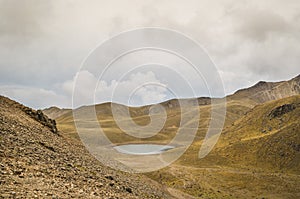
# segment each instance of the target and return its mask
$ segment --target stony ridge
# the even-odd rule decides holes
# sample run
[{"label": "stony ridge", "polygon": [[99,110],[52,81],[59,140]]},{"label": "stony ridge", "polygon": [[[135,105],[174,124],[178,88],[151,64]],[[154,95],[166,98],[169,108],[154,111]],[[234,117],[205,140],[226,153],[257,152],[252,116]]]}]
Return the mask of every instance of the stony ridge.
[{"label": "stony ridge", "polygon": [[24,111],[24,106],[0,95],[0,198],[105,198],[171,198],[168,193],[158,184],[142,175],[124,173],[122,172],[113,170],[101,164],[87,152],[80,142],[52,132],[49,127],[35,118],[36,114],[42,116],[37,112],[32,111],[34,117]]},{"label": "stony ridge", "polygon": [[58,131],[56,125],[56,121],[52,119],[48,118],[48,116],[44,114],[41,110],[35,110],[31,108],[25,106],[7,98],[3,96],[0,96],[1,104],[6,108],[13,108],[18,109],[22,111],[43,125],[49,127],[49,128],[52,132],[57,133]]},{"label": "stony ridge", "polygon": [[228,96],[228,100],[234,99],[234,100],[243,98],[247,98],[252,100],[257,103],[263,103],[268,101],[280,99],[291,96],[300,94],[300,74],[296,77],[291,79],[292,80],[277,82],[269,82],[261,81],[251,87],[243,89],[237,91],[232,95]]}]

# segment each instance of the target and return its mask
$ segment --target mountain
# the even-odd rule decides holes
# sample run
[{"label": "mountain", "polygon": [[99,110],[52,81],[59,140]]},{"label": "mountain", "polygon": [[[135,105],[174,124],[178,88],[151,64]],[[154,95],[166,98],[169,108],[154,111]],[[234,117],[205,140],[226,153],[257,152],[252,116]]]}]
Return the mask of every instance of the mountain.
[{"label": "mountain", "polygon": [[[165,186],[170,190],[184,192],[197,198],[258,198],[299,198],[300,188],[299,150],[300,142],[299,137],[300,111],[299,107],[300,99],[300,75],[290,80],[279,82],[260,82],[249,88],[242,89],[226,97],[226,106],[227,110],[224,128],[217,144],[211,153],[203,159],[198,159],[198,153],[210,123],[211,99],[206,97],[198,98],[198,103],[191,108],[196,107],[200,108],[200,119],[191,117],[190,121],[198,120],[199,124],[195,140],[182,157],[170,166],[156,172],[147,173],[149,177]],[[95,106],[83,106],[73,111],[88,114],[94,107],[102,129],[113,144],[136,143],[150,143],[167,144],[176,134],[181,122],[181,111],[177,98],[160,103],[165,109],[168,117],[162,129],[154,137],[143,139],[137,139],[126,134],[115,121],[110,106],[114,106],[122,115],[126,110],[126,106],[112,103],[99,104]],[[58,128],[65,136],[79,138],[74,124],[72,110],[68,110],[56,117]],[[148,114],[151,106],[129,107],[130,117],[123,120],[131,120],[140,125],[147,125],[151,121]],[[90,125],[87,130],[94,128]]]},{"label": "mountain", "polygon": [[298,76],[288,81],[274,82],[269,82],[261,81],[249,88],[239,90],[232,95],[228,96],[229,101],[230,100],[237,100],[242,98],[249,99],[255,102],[256,103],[263,103],[269,101],[283,98],[295,95],[300,94],[300,75],[298,75]]},{"label": "mountain", "polygon": [[[91,197],[92,191],[101,198],[106,194],[113,197],[117,196],[121,198],[146,198],[150,195],[157,198],[167,198],[173,196],[180,198],[300,198],[300,100],[300,75],[290,80],[278,82],[260,82],[251,87],[240,90],[226,97],[226,115],[224,128],[218,142],[212,151],[205,157],[199,160],[198,153],[209,126],[211,115],[211,99],[206,97],[198,98],[198,104],[194,104],[190,109],[199,108],[200,112],[200,118],[190,118],[188,122],[197,121],[199,125],[194,141],[184,154],[174,163],[163,169],[143,175],[128,174],[112,170],[98,163],[85,149],[81,144],[74,124],[73,111],[88,114],[95,108],[98,119],[102,129],[113,144],[140,143],[147,143],[168,144],[176,134],[181,122],[181,110],[177,99],[169,100],[160,104],[165,108],[167,116],[166,121],[162,129],[153,137],[140,139],[126,134],[117,124],[110,106],[115,106],[119,114],[123,115],[127,111],[126,106],[113,103],[105,103],[92,106],[84,106],[74,110],[54,107],[42,111],[35,111],[1,96],[1,150],[5,152],[1,157],[2,184],[1,191],[5,197],[9,194],[16,194],[15,188],[28,192],[31,196],[51,193],[61,193],[66,192],[67,196],[80,197]],[[138,125],[148,125],[151,121],[149,116],[150,106],[129,107],[130,118],[123,118],[123,122],[132,119]],[[92,130],[94,126],[90,125],[86,130]],[[101,181],[100,188],[94,184]],[[35,185],[29,188],[28,182]],[[91,186],[90,191],[86,189],[87,185]],[[33,187],[38,187],[39,190],[33,190]],[[41,182],[45,185],[37,186]]]},{"label": "mountain", "polygon": [[[225,126],[230,125],[257,105],[273,100],[282,99],[282,98],[300,94],[300,75],[290,80],[279,82],[260,82],[249,88],[239,90],[233,94],[226,97],[226,115]],[[58,123],[58,127],[64,132],[73,136],[73,137],[77,137],[75,126],[73,120],[73,114],[71,109],[61,109],[54,107],[43,110],[43,111],[48,117],[56,119]],[[118,110],[123,110],[127,106],[113,103],[103,103],[95,106],[95,109],[99,120],[104,127],[110,127],[106,129],[110,132],[112,131],[121,133],[121,131],[117,124],[113,121],[113,115],[111,110],[111,106],[119,107]],[[179,125],[180,121],[180,108],[178,99],[174,99],[159,103],[167,110],[168,116],[177,115],[173,117],[168,117],[168,121],[165,127],[162,131],[167,131],[173,127]],[[130,113],[136,123],[141,125],[149,123],[148,111],[151,106],[148,105],[140,107],[130,107]],[[205,97],[200,97],[198,100],[198,105],[203,113],[204,116],[209,114],[211,101],[211,98]],[[84,106],[74,110],[75,111],[86,111],[94,107],[94,106]],[[129,140],[126,137],[121,137],[125,140]],[[202,121],[202,123],[208,123],[208,121]]]},{"label": "mountain", "polygon": [[250,111],[231,125],[227,127],[223,130],[221,138],[218,144],[208,159],[212,158],[212,159],[216,160],[215,163],[225,165],[225,164],[238,166],[257,167],[269,170],[284,171],[288,171],[300,175],[300,95],[296,95],[294,96],[272,101],[256,106]]},{"label": "mountain", "polygon": [[43,110],[43,113],[47,115],[49,118],[54,119],[55,119],[66,113],[70,112],[72,110],[70,109],[61,109],[57,107],[49,107],[51,108],[47,108]]},{"label": "mountain", "polygon": [[50,119],[40,111],[36,111],[0,95],[0,185],[0,198],[172,198],[168,192],[156,182],[142,175],[131,174],[113,170],[101,164],[87,152],[80,142],[67,136],[56,130],[55,121]]},{"label": "mountain", "polygon": [[210,108],[209,105],[199,106],[202,116],[199,121],[200,127],[194,142],[180,159],[176,163],[165,169],[149,174],[150,177],[175,189],[183,191],[198,198],[300,198],[300,100],[299,83],[300,76],[288,81],[269,83],[259,83],[247,89],[243,89],[230,96],[227,97],[227,107],[226,122],[220,138],[212,151],[205,157],[201,159],[198,158],[198,153],[207,129],[209,120],[204,118],[210,116],[207,112]]}]

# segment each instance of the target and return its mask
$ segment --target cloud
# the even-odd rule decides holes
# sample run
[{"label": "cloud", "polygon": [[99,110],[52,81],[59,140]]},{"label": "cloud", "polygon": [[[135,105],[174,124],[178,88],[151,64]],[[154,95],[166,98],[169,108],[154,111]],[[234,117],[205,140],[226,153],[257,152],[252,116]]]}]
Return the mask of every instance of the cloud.
[{"label": "cloud", "polygon": [[[288,79],[299,74],[300,54],[300,2],[296,0],[270,0],[236,1],[232,0],[210,1],[187,0],[187,1],[175,0],[171,2],[163,0],[98,1],[94,0],[88,1],[70,0],[62,1],[34,1],[0,0],[0,84],[4,89],[7,95],[17,96],[20,101],[32,104],[30,100],[38,104],[38,92],[45,96],[44,91],[54,92],[46,95],[51,99],[46,103],[66,106],[65,98],[71,101],[72,79],[83,61],[92,49],[109,37],[123,31],[140,27],[153,26],[173,29],[182,32],[196,40],[205,48],[216,64],[224,82],[227,94],[233,92],[239,88],[249,86],[260,80],[273,81]],[[135,99],[140,99],[135,103],[155,101],[151,96],[157,96],[157,99],[164,99],[163,90],[148,87],[137,90]],[[104,91],[110,94],[108,90],[113,88],[114,82],[106,80],[103,84]],[[32,98],[24,94],[22,89],[35,93]],[[129,79],[119,82],[119,86],[125,85],[130,86]],[[201,90],[196,81],[192,81],[195,87]],[[156,79],[160,79],[156,73]],[[146,77],[151,80],[150,75]],[[40,106],[45,106],[43,102]]]},{"label": "cloud", "polygon": [[[98,103],[109,102],[111,101],[133,106],[148,104],[152,104],[160,102],[166,100],[167,95],[166,92],[167,92],[166,85],[160,82],[156,77],[154,73],[150,71],[143,73],[139,72],[131,74],[128,79],[119,81],[115,80],[108,82],[104,80],[99,81],[93,74],[87,71],[82,71],[77,73],[73,80],[66,81],[62,86],[66,93],[73,96],[74,107],[91,104]],[[75,85],[75,89],[73,94],[73,88]]]},{"label": "cloud", "polygon": [[35,108],[46,108],[52,106],[67,107],[71,107],[70,104],[70,98],[69,98],[64,95],[60,95],[53,91],[39,88],[28,87],[18,86],[0,86],[0,91],[2,96],[3,95],[9,97],[17,101],[22,103],[27,106]]},{"label": "cloud", "polygon": [[51,5],[49,1],[39,1],[29,0],[25,1],[11,0],[8,1],[4,0],[0,0],[0,38],[4,36],[7,41],[13,42],[12,38],[21,40],[25,43],[27,39],[32,39],[39,36],[44,30],[41,22],[46,19],[44,18],[51,13]]},{"label": "cloud", "polygon": [[[133,74],[129,76],[128,80],[118,81],[114,80],[109,84],[105,81],[100,81],[97,91],[98,100],[102,101],[104,100],[115,101],[123,103],[130,105],[137,105],[152,104],[160,102],[166,100],[167,95],[166,94],[167,88],[166,90],[167,85],[163,84],[158,80],[153,72],[149,71],[145,73],[140,73],[140,72]],[[112,98],[102,97],[104,96],[112,96]]]},{"label": "cloud", "polygon": [[259,2],[255,1],[229,4],[224,7],[223,15],[218,22],[210,25],[204,35],[209,35],[202,41],[217,65],[219,69],[226,88],[226,93],[230,93],[242,87],[248,87],[260,80],[271,81],[277,81],[291,78],[299,74],[300,57],[296,55],[300,53],[300,37],[298,33],[300,29],[300,24],[298,19],[299,13],[300,3],[292,0],[289,5],[279,1],[269,1]]},{"label": "cloud", "polygon": [[[277,9],[272,10],[268,9],[263,10],[251,7],[245,7],[234,12],[230,15],[228,20],[234,20],[234,25],[232,28],[232,32],[235,37],[235,42],[231,42],[234,50],[221,49],[224,53],[221,57],[217,58],[222,69],[225,73],[230,71],[235,73],[236,78],[232,79],[239,79],[238,77],[246,78],[250,84],[252,84],[259,80],[271,80],[273,81],[291,78],[299,73],[298,67],[300,63],[300,59],[297,55],[300,51],[300,39],[299,35],[294,33],[299,31],[300,25],[294,16],[289,18],[283,16],[278,13],[273,12]],[[229,84],[233,80],[226,79],[224,83]],[[242,85],[238,81],[236,85]]]}]

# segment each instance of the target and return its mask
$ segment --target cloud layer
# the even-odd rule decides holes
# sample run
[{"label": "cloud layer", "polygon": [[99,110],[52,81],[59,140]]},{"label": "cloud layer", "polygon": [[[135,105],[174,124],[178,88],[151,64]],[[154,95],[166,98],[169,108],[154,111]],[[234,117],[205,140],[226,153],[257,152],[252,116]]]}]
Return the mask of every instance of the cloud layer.
[{"label": "cloud layer", "polygon": [[120,103],[129,104],[127,105],[135,106],[147,104],[158,103],[166,99],[167,96],[166,91],[167,93],[166,85],[162,83],[158,80],[153,72],[141,73],[140,72],[129,75],[131,76],[126,80],[121,80],[119,81],[113,80],[110,82],[103,80],[98,81],[98,80],[94,75],[87,71],[82,71],[77,73],[76,77],[72,81],[68,81],[63,84],[63,88],[65,92],[70,96],[72,96],[75,84],[76,88],[74,106],[76,107],[82,104],[92,104],[100,102],[105,102],[112,101]]},{"label": "cloud layer", "polygon": [[[300,2],[296,0],[236,1],[232,0],[210,1],[189,0],[185,1],[175,0],[171,2],[166,0],[124,1],[98,1],[94,0],[86,1],[34,1],[0,0],[0,93],[8,96],[36,108],[41,108],[53,105],[71,107],[71,93],[72,82],[81,64],[92,49],[109,37],[123,31],[140,27],[151,26],[169,28],[182,32],[194,39],[202,45],[217,65],[227,93],[231,93],[240,88],[252,85],[260,80],[274,81],[292,78],[300,73],[299,67],[300,63]],[[151,80],[164,84],[157,76],[146,71],[123,81],[117,82],[109,81],[101,82],[103,95],[108,97],[113,87],[117,84],[121,86],[124,93],[129,93],[133,86],[142,84],[141,80]],[[168,98],[168,93],[162,87],[145,87],[136,93],[135,104],[139,104],[155,102]],[[104,97],[97,99],[101,102],[109,99]],[[87,83],[94,83],[93,76]]]}]

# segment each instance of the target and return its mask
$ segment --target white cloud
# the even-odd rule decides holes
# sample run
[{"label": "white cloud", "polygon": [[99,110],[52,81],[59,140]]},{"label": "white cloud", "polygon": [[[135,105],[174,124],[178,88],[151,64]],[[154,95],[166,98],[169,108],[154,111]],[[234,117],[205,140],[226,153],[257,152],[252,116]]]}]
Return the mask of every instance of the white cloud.
[{"label": "white cloud", "polygon": [[168,85],[163,84],[158,80],[153,72],[149,71],[145,73],[138,72],[130,75],[128,80],[118,81],[114,80],[109,83],[105,81],[100,81],[99,85],[97,89],[97,100],[102,101],[106,101],[106,100],[119,102],[130,105],[136,105],[151,104],[160,102],[166,99],[166,90],[167,92],[166,86]]},{"label": "white cloud", "polygon": [[[47,103],[56,105],[67,106],[71,96],[73,84],[70,80],[76,73],[84,58],[101,42],[122,31],[139,27],[152,26],[174,29],[187,34],[204,46],[217,65],[220,71],[225,84],[226,92],[230,93],[242,87],[249,86],[260,80],[270,80],[274,81],[291,78],[299,74],[300,54],[300,0],[269,0],[237,1],[231,0],[209,1],[188,0],[188,1],[175,0],[171,2],[166,0],[94,1],[67,0],[63,1],[39,1],[27,0],[26,3],[15,0],[1,0],[0,5],[0,85],[5,88],[0,91],[12,97],[17,96],[21,102],[32,104],[36,107],[43,106]],[[140,102],[149,102],[164,98],[163,90],[146,87],[135,93]],[[108,99],[109,91],[115,83],[111,81],[102,82],[104,99]],[[118,83],[121,88],[124,84],[129,88],[138,80],[124,81]],[[38,92],[53,99],[39,102]],[[86,86],[93,83],[87,81],[93,77],[86,74]],[[26,96],[22,90],[27,90],[36,94]],[[17,85],[18,89],[6,85]],[[45,94],[45,90],[51,93]]]},{"label": "white cloud", "polygon": [[26,87],[20,86],[0,86],[0,91],[2,96],[3,95],[9,97],[27,106],[35,108],[46,108],[52,106],[66,107],[70,107],[71,103],[70,98],[69,98],[64,95],[59,95],[53,91],[39,88]]},{"label": "white cloud", "polygon": [[[153,72],[149,71],[144,73],[139,72],[131,74],[128,79],[117,81],[118,80],[113,80],[109,82],[102,80],[98,81],[96,77],[89,72],[84,70],[85,71],[78,72],[76,76],[72,81],[66,81],[62,86],[65,91],[71,95],[73,94],[73,87],[75,82],[74,105],[76,107],[85,104],[101,103],[111,101],[129,105],[133,106],[140,105],[157,103],[166,100],[167,94],[167,86],[159,81]],[[93,100],[95,95],[95,101]]]}]

